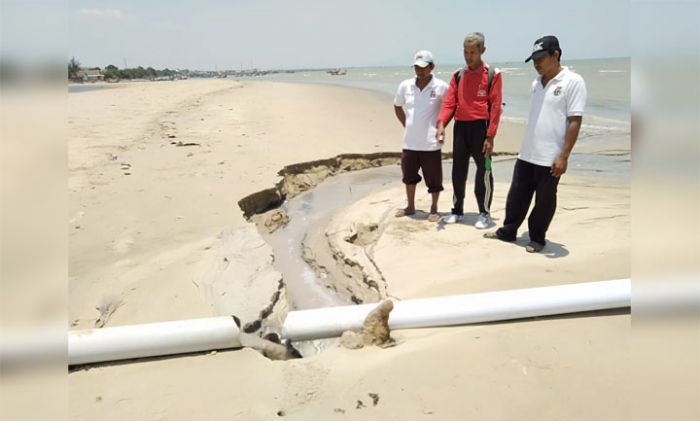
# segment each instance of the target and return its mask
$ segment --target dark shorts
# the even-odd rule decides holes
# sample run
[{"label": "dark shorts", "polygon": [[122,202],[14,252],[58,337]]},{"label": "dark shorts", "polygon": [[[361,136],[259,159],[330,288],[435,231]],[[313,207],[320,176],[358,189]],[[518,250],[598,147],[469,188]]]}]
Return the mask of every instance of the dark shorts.
[{"label": "dark shorts", "polygon": [[441,151],[417,151],[404,149],[402,153],[401,168],[402,166],[403,183],[411,185],[419,183],[422,179],[418,171],[421,170],[427,186],[430,193],[436,193],[443,190],[442,181],[442,174]]}]

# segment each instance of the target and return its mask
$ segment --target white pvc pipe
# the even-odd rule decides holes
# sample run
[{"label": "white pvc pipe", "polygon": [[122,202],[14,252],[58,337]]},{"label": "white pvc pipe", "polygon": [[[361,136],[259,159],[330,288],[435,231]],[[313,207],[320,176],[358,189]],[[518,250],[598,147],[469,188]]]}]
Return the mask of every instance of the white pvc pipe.
[{"label": "white pvc pipe", "polygon": [[238,327],[232,317],[228,316],[125,326],[91,329],[68,332],[68,364],[73,365],[175,354],[241,347]]},{"label": "white pvc pipe", "polygon": [[[390,314],[389,325],[393,329],[456,325],[626,307],[630,306],[631,285],[629,279],[473,294],[401,301],[396,301]],[[68,364],[73,365],[242,347],[239,329],[232,317],[215,317],[198,319],[74,331],[68,332]],[[373,304],[334,307],[289,312],[282,329],[282,337],[293,340],[305,340],[339,336],[346,330],[360,330],[367,314],[377,306]]]},{"label": "white pvc pipe", "polygon": [[[394,308],[389,317],[389,325],[391,329],[414,328],[457,325],[524,318],[607,309],[629,307],[631,298],[631,279],[616,280],[504,291],[401,301],[394,302]],[[378,304],[366,304],[362,305],[334,307],[289,312],[283,326],[282,337],[293,340],[307,340],[339,336],[346,330],[360,330],[366,316]]]}]

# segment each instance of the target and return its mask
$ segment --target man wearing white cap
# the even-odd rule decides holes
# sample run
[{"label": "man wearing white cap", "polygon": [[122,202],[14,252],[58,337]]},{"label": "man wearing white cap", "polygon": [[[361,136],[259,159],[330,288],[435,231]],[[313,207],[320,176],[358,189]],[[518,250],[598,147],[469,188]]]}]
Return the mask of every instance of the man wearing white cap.
[{"label": "man wearing white cap", "polygon": [[402,180],[406,187],[407,206],[396,213],[396,217],[407,216],[415,214],[415,195],[416,185],[422,180],[418,172],[420,168],[431,196],[432,202],[428,219],[432,222],[437,222],[440,218],[437,208],[439,193],[443,190],[442,181],[441,148],[443,142],[436,139],[436,123],[442,100],[448,87],[447,83],[435,77],[432,73],[434,66],[432,54],[428,51],[422,49],[414,56],[414,69],[416,77],[403,81],[399,86],[394,101],[394,110],[399,121],[405,129],[403,139],[402,164]]}]

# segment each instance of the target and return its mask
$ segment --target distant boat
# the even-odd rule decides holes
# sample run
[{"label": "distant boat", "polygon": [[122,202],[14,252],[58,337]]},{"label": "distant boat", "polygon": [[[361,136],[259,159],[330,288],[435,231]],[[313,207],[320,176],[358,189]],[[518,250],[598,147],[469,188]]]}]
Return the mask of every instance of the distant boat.
[{"label": "distant boat", "polygon": [[337,68],[339,69],[331,69],[327,71],[328,74],[333,75],[345,75],[347,74],[347,70],[345,69],[341,69]]}]

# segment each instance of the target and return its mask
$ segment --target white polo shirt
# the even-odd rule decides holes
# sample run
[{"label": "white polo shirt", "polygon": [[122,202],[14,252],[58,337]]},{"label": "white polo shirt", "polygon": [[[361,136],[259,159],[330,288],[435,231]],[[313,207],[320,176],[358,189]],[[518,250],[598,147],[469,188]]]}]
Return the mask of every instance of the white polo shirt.
[{"label": "white polo shirt", "polygon": [[532,96],[531,106],[524,140],[519,153],[519,158],[530,163],[543,166],[551,166],[563,149],[568,116],[582,116],[584,112],[587,94],[584,79],[564,66],[559,74],[551,80],[543,88],[540,76],[534,80],[531,88]]},{"label": "white polo shirt", "polygon": [[431,151],[440,150],[442,145],[438,143],[435,137],[436,133],[436,123],[443,97],[449,85],[433,75],[429,83],[421,90],[417,87],[415,78],[407,79],[399,85],[394,101],[394,105],[402,107],[406,116],[406,123],[403,140],[403,149],[419,151]]}]

